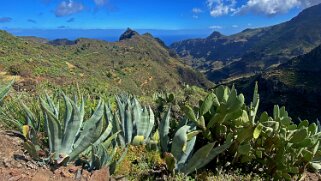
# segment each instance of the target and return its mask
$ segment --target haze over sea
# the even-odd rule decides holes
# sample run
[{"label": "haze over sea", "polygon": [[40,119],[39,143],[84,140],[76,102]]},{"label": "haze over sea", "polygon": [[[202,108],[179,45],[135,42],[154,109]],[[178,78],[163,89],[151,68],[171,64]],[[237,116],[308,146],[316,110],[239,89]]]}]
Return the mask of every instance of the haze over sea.
[{"label": "haze over sea", "polygon": [[[59,39],[65,38],[70,40],[74,40],[78,38],[87,38],[103,40],[111,42],[118,41],[120,36],[126,29],[4,29],[7,31],[17,36],[33,36],[43,38],[50,40]],[[134,30],[140,33],[140,34],[149,33],[165,42],[168,45],[175,42],[186,39],[195,38],[204,38],[208,36],[213,31],[209,29],[193,30],[183,29],[185,30],[164,30],[142,29]]]}]

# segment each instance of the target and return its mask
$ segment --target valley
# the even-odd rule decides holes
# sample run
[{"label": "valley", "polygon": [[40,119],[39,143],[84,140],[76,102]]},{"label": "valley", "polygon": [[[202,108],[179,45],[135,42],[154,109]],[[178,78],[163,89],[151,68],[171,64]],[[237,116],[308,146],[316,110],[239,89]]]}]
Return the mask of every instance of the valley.
[{"label": "valley", "polygon": [[[3,138],[0,142],[0,180],[45,180],[86,180],[90,181],[145,180],[177,181],[190,180],[288,180],[321,180],[321,61],[321,1],[220,1],[206,0],[201,3],[197,1],[160,1],[146,2],[138,0],[133,3],[98,0],[54,0],[34,2],[33,8],[18,9],[10,2],[3,3],[12,9],[12,13],[0,8],[0,134]],[[124,30],[116,41],[114,37],[125,25],[136,28]],[[205,38],[193,38],[197,33],[201,37],[209,30],[213,32]],[[100,37],[113,37],[113,42],[106,41]],[[174,36],[180,41],[168,45]],[[26,1],[21,1],[24,7],[31,7]],[[50,39],[57,34],[61,36],[57,39]],[[150,33],[138,33],[150,29]],[[171,35],[165,39],[157,38]],[[253,27],[251,21],[257,23]],[[27,14],[30,18],[24,19]]]},{"label": "valley", "polygon": [[258,73],[274,67],[286,62],[292,58],[307,53],[321,44],[321,13],[321,5],[317,5],[304,10],[289,21],[276,25],[268,27],[252,29],[246,29],[239,33],[229,36],[225,36],[216,31],[205,39],[194,39],[173,43],[170,47],[183,57],[188,64],[205,73],[210,80],[217,82],[223,81],[232,77],[239,77],[245,74],[252,73]]}]

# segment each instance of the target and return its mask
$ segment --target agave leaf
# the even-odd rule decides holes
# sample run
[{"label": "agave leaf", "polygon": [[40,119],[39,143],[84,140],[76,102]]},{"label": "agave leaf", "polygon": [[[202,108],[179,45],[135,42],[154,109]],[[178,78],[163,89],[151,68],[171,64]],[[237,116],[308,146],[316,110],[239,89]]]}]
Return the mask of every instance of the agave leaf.
[{"label": "agave leaf", "polygon": [[48,94],[46,94],[47,107],[48,111],[49,109],[58,120],[59,116],[59,101],[56,106],[53,101]]},{"label": "agave leaf", "polygon": [[108,148],[111,144],[113,140],[115,140],[120,132],[119,130],[118,132],[117,132],[112,135],[105,141],[101,143],[105,148]]},{"label": "agave leaf", "polygon": [[37,126],[36,120],[37,120],[35,116],[29,108],[21,101],[22,102],[20,102],[22,106],[24,111],[27,115],[27,119],[29,120],[28,123],[29,121],[28,125],[34,127],[32,128],[37,129],[38,125]]},{"label": "agave leaf", "polygon": [[[122,130],[125,130],[125,105],[120,99],[120,97],[116,96],[117,106],[118,104],[118,110],[120,117],[119,117],[122,128]],[[126,133],[123,133],[124,137],[125,136],[124,134]]]},{"label": "agave leaf", "polygon": [[[66,103],[66,108],[65,112],[70,111],[70,113],[66,113],[66,118],[68,119],[69,115],[67,114],[70,114],[70,118],[64,123],[66,123],[65,128],[65,132],[62,139],[60,154],[62,154],[59,156],[66,156],[70,154],[68,153],[71,153],[73,145],[76,139],[77,134],[79,131],[82,125],[81,126],[82,121],[81,118],[81,114],[77,106],[73,101],[67,100],[69,98],[65,98],[68,103]],[[68,106],[69,102],[72,107],[72,109],[68,108],[69,104]]]},{"label": "agave leaf", "polygon": [[135,112],[139,112],[139,114],[140,116],[136,118],[136,123],[137,135],[139,136],[143,136],[145,140],[145,135],[146,135],[149,128],[149,116],[148,111],[146,107],[145,108],[144,106],[143,111],[141,109],[136,111],[135,108],[133,109],[134,113],[135,116]]},{"label": "agave leaf", "polygon": [[165,116],[160,123],[159,129],[159,133],[160,141],[162,152],[167,152],[168,148],[169,138],[168,133],[169,135],[170,124],[170,120],[171,108],[170,106]]},{"label": "agave leaf", "polygon": [[187,160],[188,159],[189,159],[191,155],[195,145],[196,140],[196,136],[195,136],[190,139],[189,140],[187,143],[186,148],[184,152],[182,152],[182,154],[179,160],[177,160],[177,169],[179,170],[183,167]]},{"label": "agave leaf", "polygon": [[14,80],[12,80],[8,85],[0,88],[0,103],[8,93],[10,89],[14,82]]},{"label": "agave leaf", "polygon": [[99,138],[101,135],[103,128],[103,119],[104,109],[104,105],[105,104],[101,103],[97,106],[96,110],[89,120],[86,121],[82,131],[78,139],[75,144],[74,150],[70,153],[69,158],[70,156],[70,160],[74,160],[77,156],[88,148],[91,144],[96,142]]},{"label": "agave leaf", "polygon": [[71,118],[73,111],[73,107],[71,103],[71,101],[63,92],[62,95],[63,93],[63,97],[65,104],[65,110],[64,114],[65,112],[64,119],[64,134],[66,134],[68,130],[68,124],[71,119]]},{"label": "agave leaf", "polygon": [[134,105],[131,111],[132,111],[132,119],[134,124],[135,122],[137,131],[136,135],[144,135],[148,128],[148,111],[147,113],[146,108],[143,109],[143,113],[142,110],[142,108],[137,100],[135,98],[133,99]]},{"label": "agave leaf", "polygon": [[130,144],[132,140],[133,130],[133,122],[131,113],[130,108],[130,104],[126,104],[125,111],[124,128],[125,140],[126,144]]},{"label": "agave leaf", "polygon": [[112,125],[110,122],[107,127],[100,136],[95,142],[95,143],[92,145],[97,146],[101,143],[105,141],[111,133],[112,131]]},{"label": "agave leaf", "polygon": [[174,136],[172,143],[171,150],[171,152],[175,158],[179,162],[183,154],[186,150],[187,146],[187,142],[188,138],[187,133],[189,130],[190,128],[191,127],[186,125],[178,129]]},{"label": "agave leaf", "polygon": [[91,158],[90,169],[93,170],[97,168],[98,170],[100,167],[100,162],[101,164],[100,158],[100,157],[101,156],[97,155],[97,151],[98,149],[94,146],[92,144],[91,149]]},{"label": "agave leaf", "polygon": [[[92,125],[97,123],[98,121],[102,121],[103,118],[104,112],[104,104],[100,99],[95,110],[91,117],[86,121],[83,122],[82,131],[78,133],[76,143],[75,141],[74,147],[78,147],[80,143],[84,136],[83,134],[84,132],[89,130],[92,126]],[[104,123],[102,122],[102,127],[101,132],[97,132],[99,131],[98,129],[95,134],[99,134],[99,136],[101,135],[103,127]]]},{"label": "agave leaf", "polygon": [[52,147],[50,149],[51,153],[55,153],[54,158],[57,159],[58,159],[59,155],[60,147],[61,146],[62,132],[61,126],[59,121],[54,113],[49,110],[48,107],[47,103],[42,99],[40,99],[42,108],[44,111],[47,117],[46,121],[47,123],[49,133],[48,138],[49,136],[49,142],[50,142]]},{"label": "agave leaf", "polygon": [[73,161],[74,159],[78,157],[78,155],[82,153],[84,151],[94,142],[98,139],[102,130],[103,126],[102,118],[97,121],[93,121],[93,123],[87,127],[85,129],[82,133],[80,139],[79,139],[80,141],[78,146],[74,148],[74,150],[70,153],[69,157],[69,161]]},{"label": "agave leaf", "polygon": [[214,145],[214,143],[210,143],[197,150],[195,153],[184,167],[183,166],[181,171],[184,172],[182,173],[188,174],[196,170],[201,166],[203,161],[208,158],[209,155],[211,150],[213,149]]},{"label": "agave leaf", "polygon": [[144,135],[146,139],[149,138],[154,126],[155,122],[155,117],[153,111],[149,105],[149,121],[148,119],[149,123],[149,126],[145,135]]}]

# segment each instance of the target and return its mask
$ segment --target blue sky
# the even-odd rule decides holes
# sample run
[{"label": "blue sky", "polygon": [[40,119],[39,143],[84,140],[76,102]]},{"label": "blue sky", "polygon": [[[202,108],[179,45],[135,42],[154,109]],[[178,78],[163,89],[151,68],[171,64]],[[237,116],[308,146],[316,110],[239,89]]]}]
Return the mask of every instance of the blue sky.
[{"label": "blue sky", "polygon": [[67,29],[123,29],[129,27],[136,29],[175,30],[193,30],[203,32],[210,32],[216,30],[226,34],[230,34],[238,32],[246,28],[252,28],[272,25],[286,21],[297,15],[302,9],[316,4],[321,3],[321,0],[275,0],[271,1],[267,0],[167,0],[25,0],[21,1],[15,0],[1,0],[0,13],[0,29],[19,30],[21,31],[26,29],[30,30]]}]

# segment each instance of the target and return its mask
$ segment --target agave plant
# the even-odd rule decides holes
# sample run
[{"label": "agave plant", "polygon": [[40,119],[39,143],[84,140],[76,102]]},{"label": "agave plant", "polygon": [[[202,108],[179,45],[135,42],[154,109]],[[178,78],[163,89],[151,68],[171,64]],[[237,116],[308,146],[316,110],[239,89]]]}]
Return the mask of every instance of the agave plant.
[{"label": "agave plant", "polygon": [[154,113],[150,107],[142,107],[136,98],[132,97],[133,98],[123,97],[116,97],[118,107],[118,111],[114,115],[113,123],[114,129],[113,133],[120,131],[119,138],[119,142],[122,147],[129,144],[138,145],[142,144],[147,143],[151,134],[155,122]]},{"label": "agave plant", "polygon": [[[63,116],[60,116],[59,102],[55,103],[48,95],[44,99],[40,97],[40,104],[43,112],[44,124],[44,129],[48,138],[50,161],[51,163],[62,164],[75,160],[81,153],[90,151],[90,146],[97,146],[108,138],[112,131],[112,125],[106,117],[106,104],[102,101],[99,102],[95,110],[88,120],[84,121],[85,113],[85,103],[83,97],[80,101],[80,105],[78,105],[76,101],[71,100],[70,98],[63,94],[63,98],[64,102],[63,107]],[[38,159],[40,158],[36,154],[39,148],[31,138],[31,141],[27,140],[25,143],[25,147],[34,158]],[[29,135],[38,123],[34,119],[30,119],[30,123],[26,126],[28,129]],[[33,113],[26,107],[25,109],[28,116],[34,118]]]},{"label": "agave plant", "polygon": [[112,145],[112,141],[114,141],[118,134],[118,133],[111,135],[106,141],[105,141],[97,145],[92,145],[90,155],[90,160],[91,161],[87,162],[88,166],[88,170],[98,170],[104,167],[109,167],[110,169],[111,174],[113,174],[115,170],[117,165],[123,160],[127,153],[128,149],[129,148],[125,148],[125,150],[122,150],[122,153],[118,160],[115,160],[115,155],[117,151],[117,147]]},{"label": "agave plant", "polygon": [[232,135],[228,135],[225,143],[221,145],[214,142],[213,143],[209,143],[199,149],[193,154],[194,150],[194,146],[196,141],[196,136],[201,132],[196,129],[195,123],[188,123],[188,121],[183,121],[181,126],[176,132],[172,139],[169,138],[169,134],[170,108],[169,110],[161,123],[158,131],[160,135],[160,143],[161,147],[164,152],[165,159],[168,169],[172,172],[176,171],[181,172],[185,174],[189,174],[205,166],[210,162],[217,156],[223,152],[231,146],[232,142]]}]

